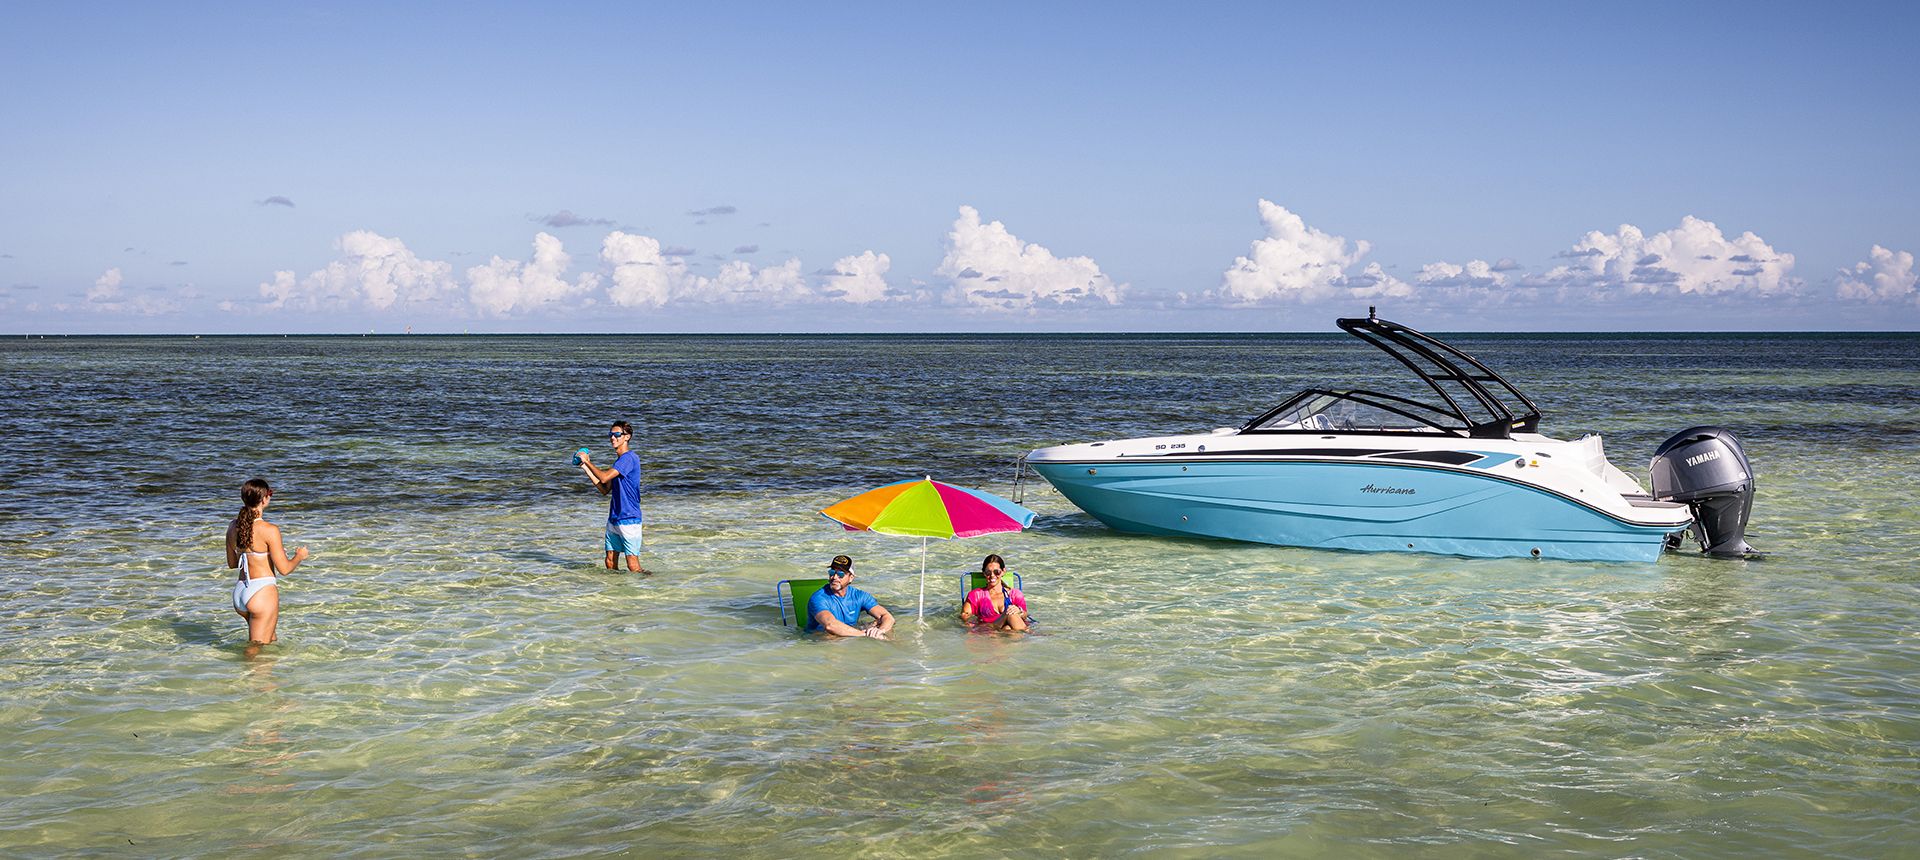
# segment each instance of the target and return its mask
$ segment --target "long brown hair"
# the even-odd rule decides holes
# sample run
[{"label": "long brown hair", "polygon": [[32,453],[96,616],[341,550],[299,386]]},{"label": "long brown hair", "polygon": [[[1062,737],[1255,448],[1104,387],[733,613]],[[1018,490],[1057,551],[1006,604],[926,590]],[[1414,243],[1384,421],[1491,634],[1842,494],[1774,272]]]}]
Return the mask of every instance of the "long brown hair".
[{"label": "long brown hair", "polygon": [[234,520],[236,550],[241,553],[250,552],[254,525],[260,514],[259,507],[273,494],[268,482],[262,479],[254,478],[245,482],[240,490],[243,506]]}]

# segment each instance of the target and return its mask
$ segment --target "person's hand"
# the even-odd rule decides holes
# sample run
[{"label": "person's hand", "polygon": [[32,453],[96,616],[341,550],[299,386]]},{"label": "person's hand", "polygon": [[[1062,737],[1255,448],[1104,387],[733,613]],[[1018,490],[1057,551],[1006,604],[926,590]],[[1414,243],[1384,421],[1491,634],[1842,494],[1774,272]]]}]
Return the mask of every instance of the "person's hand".
[{"label": "person's hand", "polygon": [[296,549],[293,560],[297,562],[308,558],[310,554],[307,547],[303,546]]},{"label": "person's hand", "polygon": [[583,452],[577,454],[578,459],[582,465],[588,466],[592,465],[590,454]]},{"label": "person's hand", "polygon": [[868,638],[884,640],[887,638],[885,632],[876,627],[871,627],[863,629],[862,635]]}]

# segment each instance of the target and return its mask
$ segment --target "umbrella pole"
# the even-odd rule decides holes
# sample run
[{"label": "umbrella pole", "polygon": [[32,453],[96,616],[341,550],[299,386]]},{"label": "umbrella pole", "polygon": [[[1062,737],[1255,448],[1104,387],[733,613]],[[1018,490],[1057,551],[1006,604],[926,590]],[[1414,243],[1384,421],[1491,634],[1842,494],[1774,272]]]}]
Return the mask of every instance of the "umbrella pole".
[{"label": "umbrella pole", "polygon": [[924,623],[924,607],[926,570],[927,538],[923,536],[921,575],[920,578],[920,591],[918,609],[918,616],[920,621]]}]

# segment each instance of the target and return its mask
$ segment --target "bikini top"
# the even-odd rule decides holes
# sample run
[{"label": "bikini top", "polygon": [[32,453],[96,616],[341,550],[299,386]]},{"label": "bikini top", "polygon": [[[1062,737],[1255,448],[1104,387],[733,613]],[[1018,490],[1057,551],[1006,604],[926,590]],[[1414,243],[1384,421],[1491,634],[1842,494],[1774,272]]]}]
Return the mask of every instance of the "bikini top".
[{"label": "bikini top", "polygon": [[269,551],[249,551],[239,553],[239,578],[243,580],[253,580],[250,572],[249,557],[254,555],[265,556],[269,557],[269,574],[263,578],[273,578]]}]

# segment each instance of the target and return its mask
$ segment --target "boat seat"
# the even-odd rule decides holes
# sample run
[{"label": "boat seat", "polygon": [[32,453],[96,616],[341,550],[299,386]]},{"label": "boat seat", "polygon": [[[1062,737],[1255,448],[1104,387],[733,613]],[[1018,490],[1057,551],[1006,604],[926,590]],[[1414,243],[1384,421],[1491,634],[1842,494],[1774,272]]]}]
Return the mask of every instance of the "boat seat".
[{"label": "boat seat", "polygon": [[823,588],[829,581],[825,578],[809,578],[805,579],[784,579],[779,581],[775,587],[780,620],[783,626],[787,625],[789,616],[802,633],[807,629],[809,620],[806,615],[806,608],[813,594]]}]

